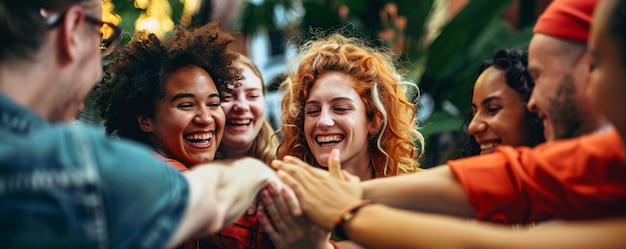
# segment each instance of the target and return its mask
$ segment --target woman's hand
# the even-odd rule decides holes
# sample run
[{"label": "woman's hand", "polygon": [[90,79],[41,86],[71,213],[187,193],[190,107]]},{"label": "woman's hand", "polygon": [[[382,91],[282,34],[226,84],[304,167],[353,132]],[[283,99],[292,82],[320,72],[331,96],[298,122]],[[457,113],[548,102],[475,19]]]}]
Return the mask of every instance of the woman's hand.
[{"label": "woman's hand", "polygon": [[305,217],[301,215],[296,215],[288,203],[295,202],[291,198],[296,198],[292,191],[288,188],[279,189],[275,184],[269,184],[261,193],[261,200],[263,204],[260,208],[258,215],[264,229],[272,240],[276,248],[310,248],[314,249],[325,248],[331,246],[328,241],[330,234],[317,226]]},{"label": "woman's hand", "polygon": [[333,230],[335,220],[346,207],[360,200],[363,192],[361,187],[359,178],[351,175],[341,169],[339,158],[339,151],[335,149],[331,153],[329,160],[329,170],[325,171],[321,169],[315,168],[300,160],[294,157],[286,156],[282,160],[274,160],[271,165],[278,170],[277,174],[279,178],[295,192],[305,213],[308,218],[327,231]]}]

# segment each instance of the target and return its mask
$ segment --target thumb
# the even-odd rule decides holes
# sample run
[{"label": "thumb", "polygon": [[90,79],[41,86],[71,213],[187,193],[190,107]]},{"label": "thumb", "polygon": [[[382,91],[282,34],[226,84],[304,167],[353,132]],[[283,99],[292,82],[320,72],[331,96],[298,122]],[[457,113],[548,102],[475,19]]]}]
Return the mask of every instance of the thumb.
[{"label": "thumb", "polygon": [[333,149],[330,154],[328,161],[329,172],[331,176],[331,177],[339,179],[344,180],[340,163],[340,153],[338,149]]}]

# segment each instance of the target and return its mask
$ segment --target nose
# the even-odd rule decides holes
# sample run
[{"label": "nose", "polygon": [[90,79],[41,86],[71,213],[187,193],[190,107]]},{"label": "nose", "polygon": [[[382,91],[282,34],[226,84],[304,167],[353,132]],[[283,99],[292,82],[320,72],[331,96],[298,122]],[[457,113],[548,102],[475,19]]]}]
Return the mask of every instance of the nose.
[{"label": "nose", "polygon": [[527,108],[529,112],[538,113],[539,110],[535,100],[535,95],[533,90],[533,93],[528,101],[527,106]]},{"label": "nose", "polygon": [[468,125],[468,133],[469,131],[470,135],[475,136],[487,130],[487,124],[477,116],[474,116]]},{"label": "nose", "polygon": [[331,127],[334,125],[334,121],[332,115],[329,110],[321,110],[320,113],[319,118],[317,122],[317,127],[321,129],[325,129],[326,128]]},{"label": "nose", "polygon": [[204,106],[202,106],[202,107],[198,109],[194,118],[194,122],[199,125],[203,126],[207,126],[213,123],[215,121],[214,120],[208,107]]},{"label": "nose", "polygon": [[238,112],[245,112],[249,111],[249,104],[244,100],[235,100],[233,103],[233,105],[232,110]]}]

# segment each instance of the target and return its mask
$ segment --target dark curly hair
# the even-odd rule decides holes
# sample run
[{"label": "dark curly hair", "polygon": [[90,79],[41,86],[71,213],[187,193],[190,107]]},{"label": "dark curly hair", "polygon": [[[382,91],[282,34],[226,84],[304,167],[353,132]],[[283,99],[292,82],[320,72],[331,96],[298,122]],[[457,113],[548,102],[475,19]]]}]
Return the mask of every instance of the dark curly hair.
[{"label": "dark curly hair", "polygon": [[170,75],[179,69],[191,65],[196,65],[206,70],[213,79],[218,90],[227,92],[236,87],[241,76],[241,70],[232,63],[238,58],[238,54],[227,49],[234,39],[232,35],[221,30],[219,23],[210,23],[203,26],[187,30],[181,27],[176,27],[173,35],[161,40],[156,35],[145,32],[138,32],[129,44],[116,50],[113,54],[109,55],[110,63],[105,66],[103,82],[97,86],[95,94],[95,104],[104,122],[107,134],[112,134],[152,146],[149,134],[140,129],[137,120],[138,115],[148,118],[154,117],[155,102],[165,96],[165,85]]},{"label": "dark curly hair", "polygon": [[[528,55],[527,51],[511,49],[501,49],[496,52],[491,60],[487,60],[483,62],[479,71],[479,75],[487,69],[492,66],[500,70],[506,71],[504,75],[506,84],[520,95],[522,99],[526,104],[529,100],[534,86],[534,81],[527,68],[528,62]],[[525,114],[531,134],[530,143],[528,146],[534,146],[545,141],[543,130],[543,123],[536,113],[533,113],[526,110]],[[462,133],[464,137],[464,141],[462,144],[462,149],[460,153],[460,157],[466,157],[476,155],[480,153],[480,148],[474,137],[469,134],[466,129],[467,125],[472,120],[472,115],[469,115],[464,124]]]}]

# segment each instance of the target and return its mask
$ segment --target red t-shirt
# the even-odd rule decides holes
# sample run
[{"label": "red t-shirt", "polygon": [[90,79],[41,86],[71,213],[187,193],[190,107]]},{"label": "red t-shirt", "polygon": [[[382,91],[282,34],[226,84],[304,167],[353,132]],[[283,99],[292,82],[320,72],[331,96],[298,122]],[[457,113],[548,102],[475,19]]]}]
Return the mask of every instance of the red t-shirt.
[{"label": "red t-shirt", "polygon": [[[199,239],[191,239],[184,242],[178,249],[207,249],[211,248],[232,249],[250,249],[254,248],[259,249],[274,249],[273,243],[265,231],[263,231],[262,226],[257,216],[245,214],[233,224],[220,230],[217,234]],[[170,158],[166,158],[158,154],[154,154],[160,159],[167,162],[173,167],[181,171],[189,170],[185,165],[178,161]]]},{"label": "red t-shirt", "polygon": [[616,129],[606,132],[543,144],[533,148],[515,148],[507,146],[499,146],[495,153],[446,162],[463,186],[478,219],[506,223],[527,223],[543,221],[551,219],[582,219],[606,217],[626,214],[626,167],[623,143]]}]

